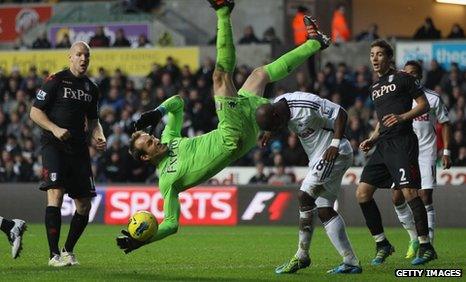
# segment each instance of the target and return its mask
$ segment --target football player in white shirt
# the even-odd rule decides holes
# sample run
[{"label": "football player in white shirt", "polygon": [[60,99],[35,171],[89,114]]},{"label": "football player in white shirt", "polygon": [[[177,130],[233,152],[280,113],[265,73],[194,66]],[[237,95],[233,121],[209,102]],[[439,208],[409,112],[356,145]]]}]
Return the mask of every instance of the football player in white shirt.
[{"label": "football player in white shirt", "polygon": [[[418,117],[413,120],[413,127],[419,141],[419,164],[421,175],[421,183],[422,189],[418,191],[419,195],[424,203],[428,217],[428,224],[430,240],[433,244],[435,223],[435,211],[433,205],[433,190],[436,186],[436,174],[437,142],[435,128],[437,121],[442,124],[442,137],[444,146],[442,160],[442,165],[444,169],[450,169],[452,162],[450,156],[449,146],[452,135],[452,131],[447,109],[438,94],[431,90],[424,88],[424,92],[430,105],[430,111],[427,113]],[[405,200],[401,191],[392,189],[392,200],[399,219],[403,226],[407,231],[410,237],[410,241],[407,253],[405,258],[411,258],[415,257],[419,247],[419,243],[417,235],[412,212]],[[404,67],[404,71],[421,80],[422,76],[422,66],[416,61],[407,61]],[[413,107],[417,104],[414,102]]]},{"label": "football player in white shirt", "polygon": [[256,120],[260,128],[266,131],[260,145],[265,146],[272,132],[288,126],[289,129],[297,134],[308,156],[310,169],[302,184],[298,193],[299,205],[299,241],[297,253],[286,263],[276,268],[276,274],[293,273],[310,265],[309,249],[317,215],[319,217],[331,242],[343,258],[343,263],[333,269],[329,270],[328,273],[361,273],[362,269],[349,241],[346,233],[344,220],[333,207],[340,190],[342,178],[348,168],[352,165],[353,153],[350,143],[343,135],[346,126],[347,114],[343,108],[336,104],[313,94],[302,92],[286,93],[277,97],[273,103],[260,106],[256,111]]}]

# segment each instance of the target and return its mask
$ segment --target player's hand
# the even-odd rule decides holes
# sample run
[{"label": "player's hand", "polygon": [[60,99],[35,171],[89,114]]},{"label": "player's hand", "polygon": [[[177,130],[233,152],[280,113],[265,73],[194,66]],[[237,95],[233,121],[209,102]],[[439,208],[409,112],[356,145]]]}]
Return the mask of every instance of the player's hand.
[{"label": "player's hand", "polygon": [[443,169],[449,169],[451,167],[452,163],[450,156],[444,155],[442,157],[442,163]]},{"label": "player's hand", "polygon": [[367,139],[362,142],[361,142],[359,146],[360,150],[361,150],[366,153],[372,148],[374,144],[373,140],[369,139]]},{"label": "player's hand", "polygon": [[385,115],[382,119],[383,125],[387,127],[390,127],[400,123],[404,121],[401,115],[389,114],[390,115]]},{"label": "player's hand", "polygon": [[268,131],[264,131],[264,132],[261,137],[260,140],[260,146],[261,148],[265,148],[267,145],[272,135],[272,132]]},{"label": "player's hand", "polygon": [[323,159],[327,162],[329,162],[334,160],[338,157],[339,153],[339,148],[332,146],[331,146],[324,152]]},{"label": "player's hand", "polygon": [[105,150],[107,146],[106,142],[106,138],[104,136],[100,136],[98,137],[94,137],[96,149],[100,152],[105,151]]},{"label": "player's hand", "polygon": [[116,239],[117,244],[120,249],[121,249],[127,254],[132,251],[139,248],[144,245],[144,243],[140,241],[136,240],[132,238],[128,231],[124,230],[120,230],[123,235],[118,236]]},{"label": "player's hand", "polygon": [[157,110],[150,110],[152,111],[147,111],[141,114],[140,118],[136,121],[135,125],[135,129],[138,130],[142,130],[149,126],[151,126],[155,127],[159,122],[162,117],[161,111]]},{"label": "player's hand", "polygon": [[70,132],[66,129],[58,127],[52,131],[53,135],[58,139],[62,141],[64,141],[70,138],[71,136]]}]

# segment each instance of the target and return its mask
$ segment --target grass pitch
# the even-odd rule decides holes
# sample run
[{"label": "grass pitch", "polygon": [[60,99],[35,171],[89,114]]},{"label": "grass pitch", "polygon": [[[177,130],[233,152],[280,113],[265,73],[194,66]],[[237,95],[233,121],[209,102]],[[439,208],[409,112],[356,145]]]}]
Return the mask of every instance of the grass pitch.
[{"label": "grass pitch", "polygon": [[[358,275],[329,275],[324,272],[339,264],[341,259],[331,244],[322,228],[316,228],[311,247],[312,266],[292,275],[274,275],[274,268],[288,259],[295,253],[297,244],[297,227],[273,227],[267,226],[245,227],[181,227],[178,234],[144,247],[126,255],[117,248],[114,238],[122,227],[90,224],[75,249],[80,266],[55,269],[47,266],[48,256],[48,248],[43,225],[29,225],[29,230],[25,233],[23,253],[16,261],[11,259],[10,248],[6,239],[0,241],[0,281],[7,281],[123,281],[128,280],[139,281],[143,280],[158,281],[174,280],[179,281],[224,281],[333,281],[337,280],[366,281],[396,280],[394,273],[395,268],[413,268],[404,257],[408,241],[408,235],[400,228],[385,230],[388,237],[396,249],[396,253],[389,258],[385,265],[376,267],[370,265],[370,261],[375,253],[373,240],[366,228],[348,228],[349,237],[356,252],[362,263],[363,273]],[[435,243],[439,258],[423,268],[466,268],[466,229],[437,229]],[[61,243],[65,241],[69,226],[63,225]]]}]

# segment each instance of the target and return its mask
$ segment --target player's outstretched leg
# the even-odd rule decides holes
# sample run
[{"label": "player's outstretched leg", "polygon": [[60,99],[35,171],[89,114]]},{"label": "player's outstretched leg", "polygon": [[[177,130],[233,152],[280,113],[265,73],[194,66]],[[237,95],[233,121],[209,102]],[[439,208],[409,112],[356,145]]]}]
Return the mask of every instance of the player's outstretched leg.
[{"label": "player's outstretched leg", "polygon": [[6,234],[9,241],[12,247],[11,252],[13,260],[19,257],[22,248],[22,237],[27,228],[26,224],[24,220],[16,219],[10,220],[0,217],[0,229]]}]

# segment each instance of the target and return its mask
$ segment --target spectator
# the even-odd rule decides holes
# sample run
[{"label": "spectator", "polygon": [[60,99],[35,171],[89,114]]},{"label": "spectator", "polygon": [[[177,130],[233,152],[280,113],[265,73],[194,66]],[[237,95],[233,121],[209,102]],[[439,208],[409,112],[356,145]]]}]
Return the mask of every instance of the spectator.
[{"label": "spectator", "polygon": [[340,43],[349,41],[351,37],[351,34],[347,20],[345,16],[346,12],[346,8],[344,4],[339,4],[334,12],[332,19],[331,30],[332,28],[332,41],[336,43]]},{"label": "spectator", "polygon": [[424,22],[424,24],[420,27],[418,29],[414,35],[413,39],[422,40],[435,39],[439,39],[441,38],[441,34],[440,30],[436,29],[432,20],[430,17],[427,17]]},{"label": "spectator", "polygon": [[379,39],[378,30],[378,25],[374,23],[370,25],[369,29],[362,32],[355,37],[356,41],[367,41],[371,42],[377,39]]},{"label": "spectator", "polygon": [[173,81],[177,81],[180,77],[181,72],[179,67],[177,65],[173,57],[169,56],[168,56],[166,60],[166,64],[162,69],[163,72],[170,74],[171,78]]},{"label": "spectator", "polygon": [[113,45],[113,47],[130,47],[131,45],[129,41],[126,37],[123,29],[121,28],[120,28],[116,31],[115,36],[115,41]]},{"label": "spectator", "polygon": [[264,31],[262,42],[265,43],[269,43],[273,45],[280,45],[281,43],[281,41],[277,36],[273,27],[270,27]]},{"label": "spectator", "polygon": [[452,160],[454,160],[454,165],[457,166],[466,166],[466,147],[464,146],[463,146],[459,148],[458,158]]},{"label": "spectator", "polygon": [[293,184],[293,177],[285,172],[285,166],[282,164],[280,164],[275,167],[275,172],[270,175],[268,180],[268,184],[270,185],[277,186],[282,186],[289,185]]},{"label": "spectator", "polygon": [[110,41],[109,37],[106,36],[104,32],[104,27],[102,26],[98,26],[95,31],[95,32],[94,36],[92,36],[89,42],[89,46],[92,47],[109,47],[110,45]]},{"label": "spectator", "polygon": [[249,180],[249,184],[267,184],[268,182],[268,177],[265,175],[264,170],[264,163],[262,162],[257,162],[255,168],[256,168],[256,172],[254,176]]},{"label": "spectator", "polygon": [[32,48],[35,49],[49,49],[51,48],[51,44],[47,37],[47,34],[45,30],[33,43]]},{"label": "spectator", "polygon": [[297,11],[294,17],[293,16],[292,26],[295,46],[299,46],[307,40],[308,34],[306,30],[306,27],[304,23],[304,16],[308,14],[309,10],[309,9],[304,6],[298,6]]},{"label": "spectator", "polygon": [[250,25],[249,25],[245,27],[243,31],[243,35],[240,39],[238,43],[241,44],[255,44],[260,43],[260,40],[255,35],[253,27]]},{"label": "spectator", "polygon": [[145,34],[140,34],[137,41],[133,43],[131,47],[134,48],[151,48],[152,46],[150,42]]},{"label": "spectator", "polygon": [[70,48],[72,44],[69,37],[68,33],[65,33],[62,38],[55,46],[55,48]]},{"label": "spectator", "polygon": [[465,38],[464,31],[460,26],[459,24],[455,23],[452,27],[451,31],[447,38],[450,39],[463,39]]},{"label": "spectator", "polygon": [[434,89],[436,85],[440,84],[441,81],[445,73],[445,72],[441,66],[440,66],[436,60],[432,60],[430,63],[430,70],[428,70],[426,77],[425,86],[429,89]]},{"label": "spectator", "polygon": [[307,166],[308,162],[307,154],[306,154],[299,141],[298,143],[298,138],[296,134],[294,133],[290,133],[287,138],[287,145],[283,150],[282,155],[283,153],[284,164],[288,166]]}]

